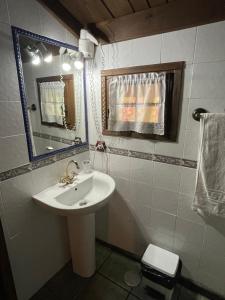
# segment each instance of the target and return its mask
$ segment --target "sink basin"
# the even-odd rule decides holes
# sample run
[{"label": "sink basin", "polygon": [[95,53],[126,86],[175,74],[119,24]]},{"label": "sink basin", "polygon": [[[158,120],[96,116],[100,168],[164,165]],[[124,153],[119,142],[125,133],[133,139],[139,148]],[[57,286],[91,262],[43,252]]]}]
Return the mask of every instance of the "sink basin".
[{"label": "sink basin", "polygon": [[110,176],[103,173],[96,171],[91,172],[93,173],[85,174],[79,174],[75,182],[71,184],[67,185],[61,184],[59,183],[46,189],[38,194],[34,195],[33,198],[37,204],[47,208],[58,214],[66,216],[73,215],[93,213],[107,202],[109,197],[113,192],[115,188],[115,182]]},{"label": "sink basin", "polygon": [[92,173],[86,174],[79,174],[74,183],[66,185],[58,183],[33,196],[33,200],[39,205],[57,214],[67,217],[68,228],[70,243],[70,247],[74,272],[83,277],[91,277],[95,272],[95,212],[103,206],[109,201],[109,197],[113,192],[115,188],[115,181],[108,175],[94,170]]}]

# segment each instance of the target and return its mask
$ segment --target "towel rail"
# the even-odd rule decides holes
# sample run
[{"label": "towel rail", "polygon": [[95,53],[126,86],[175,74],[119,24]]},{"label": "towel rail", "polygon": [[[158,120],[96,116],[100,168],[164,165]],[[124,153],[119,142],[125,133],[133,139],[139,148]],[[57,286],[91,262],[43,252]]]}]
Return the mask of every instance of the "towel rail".
[{"label": "towel rail", "polygon": [[200,121],[201,115],[202,114],[209,112],[205,109],[203,108],[198,108],[194,110],[192,114],[193,119],[196,121]]}]

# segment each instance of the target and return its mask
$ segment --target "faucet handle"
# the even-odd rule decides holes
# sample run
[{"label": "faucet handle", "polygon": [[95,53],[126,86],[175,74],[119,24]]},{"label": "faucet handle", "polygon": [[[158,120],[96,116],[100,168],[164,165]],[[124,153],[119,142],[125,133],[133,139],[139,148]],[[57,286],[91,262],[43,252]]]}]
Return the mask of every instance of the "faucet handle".
[{"label": "faucet handle", "polygon": [[74,164],[76,165],[77,169],[80,169],[80,167],[77,161],[73,160]]}]

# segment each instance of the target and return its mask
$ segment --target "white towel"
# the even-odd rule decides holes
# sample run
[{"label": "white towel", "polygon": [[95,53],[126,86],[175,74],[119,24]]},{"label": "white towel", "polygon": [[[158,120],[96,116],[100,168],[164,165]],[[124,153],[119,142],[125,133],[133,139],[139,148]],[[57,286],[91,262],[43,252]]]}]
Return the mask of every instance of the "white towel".
[{"label": "white towel", "polygon": [[200,154],[198,164],[198,172],[195,196],[193,203],[193,209],[198,211],[199,214],[215,215],[225,217],[225,114],[220,113],[220,114],[207,113],[202,117],[200,122],[201,138]]}]

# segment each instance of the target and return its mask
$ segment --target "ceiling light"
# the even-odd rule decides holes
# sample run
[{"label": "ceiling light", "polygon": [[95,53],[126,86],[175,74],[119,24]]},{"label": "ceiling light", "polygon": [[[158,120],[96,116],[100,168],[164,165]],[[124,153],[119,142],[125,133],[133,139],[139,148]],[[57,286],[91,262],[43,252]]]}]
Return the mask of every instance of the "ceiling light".
[{"label": "ceiling light", "polygon": [[38,54],[34,53],[32,57],[32,64],[35,65],[39,65],[41,61],[40,56]]},{"label": "ceiling light", "polygon": [[74,65],[77,70],[82,70],[84,67],[84,61],[83,54],[80,52],[78,52],[74,62]]},{"label": "ceiling light", "polygon": [[36,45],[42,56],[44,61],[47,63],[50,63],[51,62],[53,57],[52,58],[52,54],[48,49],[43,42],[40,42],[36,44]]},{"label": "ceiling light", "polygon": [[70,71],[71,69],[71,59],[69,54],[68,53],[64,53],[66,54],[63,54],[62,59],[62,69],[65,71]]},{"label": "ceiling light", "polygon": [[44,61],[47,63],[53,62],[52,61],[53,58],[52,53],[47,54],[44,58]]},{"label": "ceiling light", "polygon": [[63,63],[62,66],[63,70],[66,71],[70,71],[71,69],[71,65],[68,63]]}]

